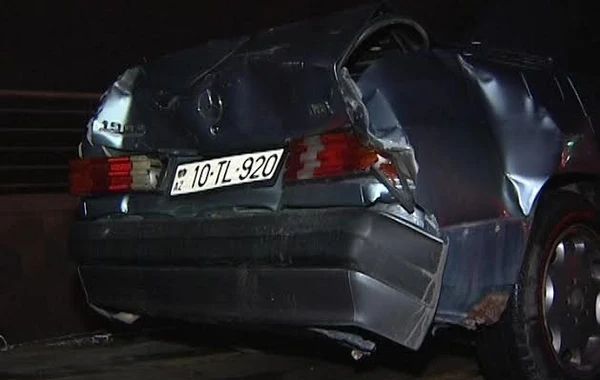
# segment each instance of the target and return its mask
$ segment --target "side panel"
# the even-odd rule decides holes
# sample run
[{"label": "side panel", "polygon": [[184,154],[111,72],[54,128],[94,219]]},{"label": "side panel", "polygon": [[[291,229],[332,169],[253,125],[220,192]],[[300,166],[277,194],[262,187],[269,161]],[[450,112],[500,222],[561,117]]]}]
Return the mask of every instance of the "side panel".
[{"label": "side panel", "polygon": [[[599,173],[600,156],[589,121],[580,107],[575,90],[568,78],[541,66],[523,64],[489,55],[485,57],[444,52],[430,52],[416,55],[391,55],[369,67],[358,81],[366,107],[372,113],[387,107],[395,117],[382,122],[372,115],[370,127],[375,135],[391,128],[402,128],[414,148],[419,170],[416,185],[417,201],[436,217],[449,242],[449,253],[437,319],[441,322],[459,323],[471,327],[479,323],[491,323],[502,311],[521,264],[529,232],[529,219],[540,191],[549,178],[559,173]],[[486,307],[499,310],[492,318],[485,317]]]},{"label": "side panel", "polygon": [[449,242],[448,258],[444,274],[442,292],[436,316],[436,323],[459,323],[471,328],[479,324],[487,324],[497,322],[498,318],[505,307],[510,294],[511,287],[519,272],[529,233],[529,223],[521,218],[506,218],[444,228],[441,232]]}]

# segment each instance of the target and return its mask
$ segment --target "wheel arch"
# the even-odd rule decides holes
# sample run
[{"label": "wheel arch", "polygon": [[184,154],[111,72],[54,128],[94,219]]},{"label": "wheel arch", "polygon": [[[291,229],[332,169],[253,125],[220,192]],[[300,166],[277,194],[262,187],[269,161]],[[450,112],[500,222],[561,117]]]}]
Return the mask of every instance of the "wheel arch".
[{"label": "wheel arch", "polygon": [[[593,205],[596,209],[600,209],[600,175],[577,172],[570,172],[555,175],[549,178],[544,184],[538,193],[528,216],[529,232],[523,250],[519,256],[518,268],[523,268],[526,253],[533,243],[533,232],[536,228],[545,205],[552,202],[552,193],[560,191],[568,191],[579,195],[583,197]],[[497,308],[501,315],[506,309],[507,303],[505,302],[502,308]],[[518,275],[512,280],[512,286],[516,285],[518,281]],[[495,293],[489,293],[494,297]],[[506,299],[502,298],[502,302]]]},{"label": "wheel arch", "polygon": [[[457,324],[472,329],[497,323],[505,310],[513,287],[517,284],[521,270],[525,262],[526,253],[531,247],[533,234],[541,212],[547,202],[552,202],[551,194],[560,191],[568,191],[582,195],[600,209],[600,175],[571,172],[552,176],[546,181],[538,192],[529,213],[522,217],[505,221],[495,220],[491,223],[485,223],[479,233],[481,239],[496,239],[493,246],[496,250],[491,261],[475,268],[481,275],[468,279],[454,273],[464,273],[464,265],[470,265],[464,260],[458,260],[454,266],[447,267],[445,287],[442,292],[441,302],[436,319],[437,323]],[[467,240],[461,238],[466,228],[445,229],[446,235],[452,240],[459,243]],[[500,230],[504,230],[501,240],[495,233]],[[458,251],[467,248],[459,246]]]},{"label": "wheel arch", "polygon": [[600,208],[600,174],[595,174],[579,172],[571,172],[558,174],[548,178],[538,193],[534,201],[530,214],[528,216],[533,229],[536,224],[536,216],[538,216],[545,203],[550,201],[551,193],[558,191],[569,191],[581,195],[597,208]]},{"label": "wheel arch", "polygon": [[[557,236],[552,237],[554,232],[560,232],[564,225],[581,216],[587,218],[588,213],[582,212],[592,206],[597,216],[600,209],[600,175],[570,172],[558,174],[548,179],[538,193],[527,218],[529,222],[529,232],[525,248],[518,264],[521,270],[514,282],[510,296],[499,320],[487,326],[478,325],[477,350],[483,373],[493,379],[518,378],[579,378],[577,374],[580,369],[563,370],[551,357],[552,352],[542,348],[550,342],[542,330],[539,311],[544,307],[539,298],[541,289],[539,279],[544,267],[551,254],[544,248],[547,241],[553,242]],[[597,371],[588,378],[597,378],[598,367],[590,371]]]}]

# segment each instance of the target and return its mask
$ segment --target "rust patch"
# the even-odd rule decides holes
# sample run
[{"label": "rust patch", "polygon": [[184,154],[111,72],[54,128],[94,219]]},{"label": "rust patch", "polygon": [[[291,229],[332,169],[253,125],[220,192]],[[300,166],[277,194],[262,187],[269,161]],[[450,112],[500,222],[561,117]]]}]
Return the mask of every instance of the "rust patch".
[{"label": "rust patch", "polygon": [[487,294],[471,309],[463,323],[468,327],[473,329],[481,325],[490,325],[499,321],[502,314],[506,308],[509,297],[509,292],[504,292],[496,291]]}]

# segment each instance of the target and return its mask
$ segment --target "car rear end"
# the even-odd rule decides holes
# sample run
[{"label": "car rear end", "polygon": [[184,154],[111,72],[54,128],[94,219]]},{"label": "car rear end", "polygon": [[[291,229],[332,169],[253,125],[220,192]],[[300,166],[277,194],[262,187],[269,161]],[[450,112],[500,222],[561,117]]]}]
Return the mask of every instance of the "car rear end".
[{"label": "car rear end", "polygon": [[[290,69],[284,56],[247,62],[258,53],[254,46],[224,43],[228,62],[185,89],[159,90],[148,74],[151,68],[128,71],[106,92],[80,149],[82,158],[71,163],[71,192],[81,197],[80,217],[73,227],[71,246],[90,305],[107,315],[130,314],[178,318],[193,321],[303,327],[325,331],[360,331],[381,336],[415,349],[420,346],[434,316],[445,259],[445,245],[437,232],[435,221],[415,204],[410,195],[411,179],[404,172],[408,165],[399,165],[397,153],[377,143],[360,122],[367,115],[357,116],[361,105],[350,78],[332,64]],[[306,83],[320,83],[316,88],[307,88]],[[290,110],[284,116],[272,110]],[[287,101],[277,98],[285,92]]]}]

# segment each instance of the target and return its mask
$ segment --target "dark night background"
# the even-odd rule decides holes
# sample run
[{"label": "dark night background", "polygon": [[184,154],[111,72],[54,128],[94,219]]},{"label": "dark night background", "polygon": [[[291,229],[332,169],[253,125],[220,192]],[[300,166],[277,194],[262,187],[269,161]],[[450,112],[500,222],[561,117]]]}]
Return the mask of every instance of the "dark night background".
[{"label": "dark night background", "polygon": [[[101,91],[126,67],[158,55],[196,45],[209,38],[233,36],[367,2],[367,0],[348,0],[344,2],[310,0],[288,1],[263,0],[259,2],[227,0],[219,1],[107,1],[99,2],[77,1],[44,1],[28,2],[16,0],[3,0],[0,13],[0,33],[2,37],[0,48],[0,88],[13,88]],[[490,27],[509,30],[518,21],[532,21],[531,27],[524,30],[513,30],[516,41],[545,39],[569,45],[572,55],[580,56],[585,47],[598,46],[598,37],[591,18],[595,13],[593,4],[575,1],[515,1],[516,7],[507,7],[496,13],[490,0],[440,0],[418,1],[400,1],[408,15],[415,17],[436,33],[433,37],[453,39],[468,33],[476,21],[493,14]]]},{"label": "dark night background", "polygon": [[[219,1],[121,1],[89,2],[85,1],[53,2],[4,1],[0,13],[0,33],[2,37],[0,68],[0,88],[9,88],[102,91],[124,68],[162,54],[193,46],[211,38],[233,36],[359,4],[369,2],[365,0],[350,0],[343,2],[310,0],[290,1],[263,0],[259,2],[227,0]],[[456,20],[464,17],[458,11],[473,10],[478,1],[445,1],[436,0],[426,2],[404,1],[412,14],[454,25],[454,30],[463,27]]]},{"label": "dark night background", "polygon": [[[159,55],[196,45],[207,39],[235,35],[333,10],[345,6],[329,1],[309,1],[288,2],[268,0],[261,2],[222,0],[174,2],[170,1],[112,1],[91,3],[86,1],[29,3],[16,0],[5,2],[0,13],[2,44],[0,87],[9,88],[102,91],[124,68]],[[362,1],[352,0],[345,4],[358,4]]]},{"label": "dark night background", "polygon": [[[367,2],[367,0],[348,0],[344,2],[309,0],[287,1],[264,0],[259,2],[227,0],[217,1],[105,1],[101,2],[65,1],[28,2],[16,0],[3,0],[0,13],[0,31],[2,38],[0,65],[0,88],[11,88],[101,91],[126,67],[166,53],[197,45],[210,38],[233,36]],[[506,39],[511,32],[515,42],[529,41],[544,45],[544,51],[566,44],[572,57],[580,57],[586,47],[598,46],[598,38],[591,17],[595,12],[592,4],[579,1],[542,0],[497,2],[503,4],[514,2],[515,6],[505,6],[498,10],[491,0],[440,0],[418,1],[403,0],[399,2],[407,14],[422,22],[437,39],[453,39],[468,37],[477,21],[488,20],[490,30],[505,30]],[[517,23],[528,26],[516,28]]]}]

